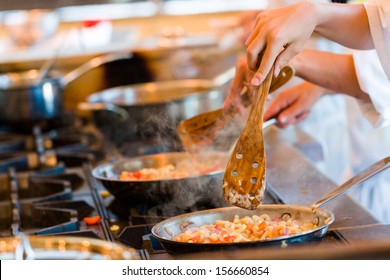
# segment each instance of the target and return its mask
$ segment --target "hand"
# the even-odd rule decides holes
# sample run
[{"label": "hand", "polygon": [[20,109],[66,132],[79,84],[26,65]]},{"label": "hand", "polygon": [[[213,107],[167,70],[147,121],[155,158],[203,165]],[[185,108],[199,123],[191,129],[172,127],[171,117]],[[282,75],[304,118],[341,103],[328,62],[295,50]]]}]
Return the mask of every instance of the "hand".
[{"label": "hand", "polygon": [[[227,96],[222,107],[226,109],[233,108],[238,114],[244,115],[246,108],[252,100],[253,94],[253,86],[247,86],[252,78],[254,74],[254,72],[250,70],[247,66],[246,59],[242,58],[237,60],[236,67],[236,72],[231,85]],[[245,102],[246,99],[249,99],[250,102]],[[242,95],[245,93],[245,96]]]},{"label": "hand", "polygon": [[239,16],[239,25],[242,29],[242,33],[240,38],[244,44],[250,35],[255,25],[257,15],[263,10],[250,10],[252,11],[248,11],[242,12]]},{"label": "hand", "polygon": [[266,111],[264,115],[264,121],[265,121],[271,118],[276,117],[278,121],[277,126],[284,128],[290,125],[295,124],[303,120],[308,116],[313,105],[318,101],[320,97],[327,93],[327,90],[321,87],[315,85],[308,82],[304,82],[296,86],[281,92],[278,96],[269,106]]},{"label": "hand", "polygon": [[[259,13],[256,22],[254,29],[252,33],[246,42],[247,50],[247,58],[248,66],[251,70],[256,72],[251,82],[255,86],[260,85],[264,80],[274,63],[275,63],[274,77],[279,73],[279,72],[304,46],[310,37],[316,26],[316,19],[312,3],[306,2],[299,3],[275,10],[267,10]],[[265,50],[258,70],[256,67],[258,63],[258,54]]]}]

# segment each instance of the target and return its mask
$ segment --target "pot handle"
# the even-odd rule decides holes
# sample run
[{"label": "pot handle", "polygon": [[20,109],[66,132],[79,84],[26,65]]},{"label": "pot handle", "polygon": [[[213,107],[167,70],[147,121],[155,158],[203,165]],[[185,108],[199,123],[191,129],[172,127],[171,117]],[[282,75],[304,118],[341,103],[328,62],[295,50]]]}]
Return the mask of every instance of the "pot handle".
[{"label": "pot handle", "polygon": [[362,171],[331,192],[320,199],[311,205],[312,208],[317,208],[331,201],[344,193],[351,188],[365,181],[390,167],[390,156],[389,156],[373,164]]},{"label": "pot handle", "polygon": [[82,102],[78,104],[78,109],[84,111],[108,111],[113,113],[119,116],[122,121],[129,119],[129,115],[127,111],[124,109],[120,107],[110,103],[92,103]]},{"label": "pot handle", "polygon": [[65,75],[61,78],[61,83],[62,87],[66,86],[80,76],[85,73],[92,69],[96,68],[104,64],[118,60],[127,59],[129,59],[133,57],[133,53],[118,53],[114,54],[108,54],[96,57],[91,59],[75,69]]},{"label": "pot handle", "polygon": [[220,87],[226,84],[233,79],[236,71],[235,67],[232,67],[212,79],[213,86],[216,87]]}]

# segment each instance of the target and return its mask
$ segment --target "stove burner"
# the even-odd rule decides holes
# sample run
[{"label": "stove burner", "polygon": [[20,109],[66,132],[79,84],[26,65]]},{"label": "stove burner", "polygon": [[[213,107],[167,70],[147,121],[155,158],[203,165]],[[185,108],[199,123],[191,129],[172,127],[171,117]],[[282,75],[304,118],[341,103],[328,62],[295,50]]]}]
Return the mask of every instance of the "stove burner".
[{"label": "stove burner", "polygon": [[79,174],[73,173],[64,173],[65,168],[54,168],[45,172],[45,171],[28,174],[17,174],[15,168],[10,168],[8,174],[0,175],[0,182],[2,182],[0,190],[0,236],[17,235],[21,233],[32,233],[38,235],[56,234],[68,232],[80,231],[79,225],[81,220],[89,215],[94,209],[86,201],[80,200],[73,200],[73,191],[80,187],[84,180]]},{"label": "stove burner", "polygon": [[54,129],[45,132],[40,126],[35,125],[30,133],[10,132],[4,132],[0,133],[0,173],[6,173],[11,166],[18,171],[40,170],[57,166],[61,163],[68,167],[73,167],[80,166],[86,162],[93,162],[103,158],[102,146],[103,146],[101,137],[96,129],[86,127],[78,125],[73,125],[69,127],[62,127]]}]

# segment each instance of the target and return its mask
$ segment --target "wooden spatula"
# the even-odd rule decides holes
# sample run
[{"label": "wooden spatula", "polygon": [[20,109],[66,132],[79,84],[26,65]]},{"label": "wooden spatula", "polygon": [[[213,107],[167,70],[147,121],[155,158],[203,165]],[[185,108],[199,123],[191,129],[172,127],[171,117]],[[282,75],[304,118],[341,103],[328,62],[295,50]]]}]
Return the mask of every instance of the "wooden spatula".
[{"label": "wooden spatula", "polygon": [[264,106],[271,84],[273,70],[273,66],[264,82],[260,86],[255,89],[254,98],[246,125],[234,148],[227,165],[224,176],[223,183],[223,195],[226,201],[231,204],[239,207],[252,210],[257,208],[262,202],[265,189],[265,175],[266,157],[264,147],[263,133],[262,131]]},{"label": "wooden spatula", "polygon": [[[183,147],[187,152],[198,152],[212,146],[213,149],[228,150],[237,139],[240,134],[241,130],[234,131],[231,130],[221,135],[218,140],[217,134],[233,121],[236,114],[233,108],[225,109],[221,108],[213,111],[206,112],[180,122],[177,128],[177,131]],[[277,77],[273,79],[269,91],[271,92],[275,91],[288,82],[294,75],[294,69],[289,66],[285,66]]]}]

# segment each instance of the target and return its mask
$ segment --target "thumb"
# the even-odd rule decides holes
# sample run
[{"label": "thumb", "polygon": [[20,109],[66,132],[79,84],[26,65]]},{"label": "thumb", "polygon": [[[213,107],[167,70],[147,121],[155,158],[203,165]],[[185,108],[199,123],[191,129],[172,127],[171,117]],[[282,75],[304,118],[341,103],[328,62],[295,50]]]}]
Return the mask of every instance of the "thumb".
[{"label": "thumb", "polygon": [[299,45],[295,43],[293,43],[287,47],[280,53],[275,61],[274,73],[276,77],[277,76],[281,69],[286,65],[287,65],[290,60],[299,53]]}]

